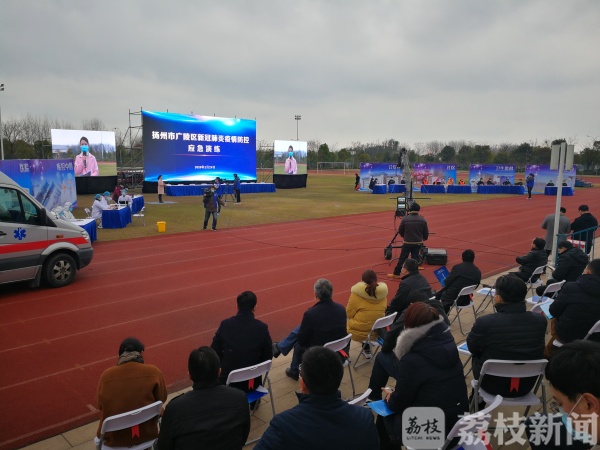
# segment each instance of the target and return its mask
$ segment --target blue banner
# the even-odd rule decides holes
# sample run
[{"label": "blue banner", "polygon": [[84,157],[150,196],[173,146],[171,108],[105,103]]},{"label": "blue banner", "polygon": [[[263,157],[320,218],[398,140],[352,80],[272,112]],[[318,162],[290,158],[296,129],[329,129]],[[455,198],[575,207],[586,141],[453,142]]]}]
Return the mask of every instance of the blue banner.
[{"label": "blue banner", "polygon": [[252,120],[200,116],[158,112],[142,111],[143,123],[144,167],[146,181],[157,181],[158,176],[162,174],[164,182],[177,181],[211,181],[218,177],[228,180],[233,179],[233,174],[237,173],[241,180],[256,180],[256,121]]},{"label": "blue banner", "polygon": [[[525,175],[534,174],[534,187],[532,192],[538,194],[543,194],[546,186],[550,183],[557,186],[558,170],[551,170],[549,165],[527,165]],[[563,170],[563,180],[567,187],[575,188],[576,171],[577,167],[573,166],[572,170]]]}]

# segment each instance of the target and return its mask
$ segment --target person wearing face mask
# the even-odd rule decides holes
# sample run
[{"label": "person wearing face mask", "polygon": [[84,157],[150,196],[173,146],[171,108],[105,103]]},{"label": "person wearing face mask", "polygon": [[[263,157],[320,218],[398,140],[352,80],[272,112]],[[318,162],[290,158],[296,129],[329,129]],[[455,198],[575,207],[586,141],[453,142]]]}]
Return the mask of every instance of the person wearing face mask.
[{"label": "person wearing face mask", "polygon": [[545,377],[550,384],[555,402],[549,404],[553,414],[545,415],[536,414],[526,421],[526,429],[531,448],[535,450],[565,449],[563,448],[600,450],[600,376],[600,344],[590,341],[578,340],[564,345],[558,349],[545,368]]},{"label": "person wearing face mask", "polygon": [[87,137],[82,136],[80,140],[80,147],[81,153],[76,156],[74,166],[75,176],[98,176],[99,172],[98,165],[96,159],[89,151],[89,142]]},{"label": "person wearing face mask", "polygon": [[127,189],[123,188],[121,191],[121,195],[118,200],[119,205],[120,204],[126,204],[130,206],[131,208],[132,202],[132,198],[130,194],[129,196]]},{"label": "person wearing face mask", "polygon": [[285,162],[285,173],[288,174],[297,174],[297,163],[294,157],[294,151],[292,146],[290,145],[288,149],[288,157]]},{"label": "person wearing face mask", "polygon": [[217,222],[217,218],[219,205],[226,206],[224,202],[216,194],[216,189],[214,185],[204,191],[203,202],[205,210],[205,213],[203,225],[203,230],[206,230],[210,216],[212,215],[212,230],[216,231]]}]

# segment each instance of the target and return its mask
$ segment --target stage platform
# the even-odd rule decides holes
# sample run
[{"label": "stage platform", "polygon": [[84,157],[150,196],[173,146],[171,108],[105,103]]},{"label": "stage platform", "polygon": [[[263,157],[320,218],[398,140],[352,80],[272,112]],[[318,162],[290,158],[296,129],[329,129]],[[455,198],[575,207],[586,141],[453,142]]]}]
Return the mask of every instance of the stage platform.
[{"label": "stage platform", "polygon": [[[205,189],[213,185],[210,184],[191,184],[187,185],[165,185],[165,194],[168,196],[202,196]],[[240,188],[241,194],[264,193],[276,192],[275,183],[242,183]],[[229,184],[225,185],[221,185],[217,192],[218,195],[233,194],[233,184]]]}]

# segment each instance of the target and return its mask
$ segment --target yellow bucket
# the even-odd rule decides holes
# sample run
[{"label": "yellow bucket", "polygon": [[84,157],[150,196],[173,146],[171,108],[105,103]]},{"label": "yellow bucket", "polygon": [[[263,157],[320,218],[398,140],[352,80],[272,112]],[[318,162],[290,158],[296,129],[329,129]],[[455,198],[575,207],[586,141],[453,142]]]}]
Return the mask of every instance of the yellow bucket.
[{"label": "yellow bucket", "polygon": [[157,222],[157,226],[158,230],[159,233],[163,233],[166,232],[166,222],[162,221],[158,221],[160,222]]}]

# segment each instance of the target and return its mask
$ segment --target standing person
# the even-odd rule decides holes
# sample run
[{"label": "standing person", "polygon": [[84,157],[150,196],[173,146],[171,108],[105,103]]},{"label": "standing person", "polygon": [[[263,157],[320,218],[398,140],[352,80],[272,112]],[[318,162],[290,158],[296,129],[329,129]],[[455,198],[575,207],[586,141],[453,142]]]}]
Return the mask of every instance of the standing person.
[{"label": "standing person", "polygon": [[595,230],[590,230],[583,234],[582,231],[599,226],[598,225],[598,221],[589,211],[588,205],[579,205],[578,211],[580,216],[571,223],[571,229],[574,233],[578,233],[573,236],[573,239],[585,241],[585,250],[588,255],[594,242]]},{"label": "standing person", "polygon": [[352,405],[341,399],[339,389],[343,376],[344,368],[337,353],[322,347],[313,347],[305,352],[302,359],[302,367],[299,382],[301,394],[298,395],[299,404],[275,416],[255,447],[256,450],[329,450],[333,449],[356,450],[374,450],[379,448],[379,441],[372,414],[368,408]]},{"label": "standing person", "polygon": [[125,187],[121,184],[117,184],[114,189],[113,192],[112,198],[115,203],[118,203],[118,200],[121,195],[121,190]]},{"label": "standing person", "polygon": [[[108,417],[144,407],[160,400],[164,403],[167,398],[167,391],[162,372],[156,366],[144,364],[143,354],[145,347],[138,339],[132,337],[124,339],[119,347],[117,364],[103,372],[99,381],[97,391],[97,404],[101,414],[97,432],[97,439],[100,438],[103,421]],[[122,446],[130,447],[152,439],[158,437],[158,417],[138,425],[140,426],[136,437],[129,428],[122,430],[106,433],[105,438],[105,445],[112,447]]]},{"label": "standing person", "polygon": [[[346,314],[348,319],[347,328],[347,332],[352,334],[352,340],[363,342],[363,348],[362,353],[365,358],[370,359],[372,355],[370,345],[366,340],[376,320],[384,316],[387,303],[388,286],[384,283],[378,283],[376,273],[372,270],[367,270],[363,272],[360,282],[351,287],[349,300],[346,309]],[[376,335],[371,337],[374,341],[377,337]]]},{"label": "standing person", "polygon": [[[215,350],[221,362],[221,372],[219,378],[221,384],[225,384],[230,371],[259,364],[272,358],[272,342],[267,324],[255,318],[254,312],[258,300],[254,292],[245,291],[237,296],[237,306],[238,310],[236,315],[222,321],[213,338],[211,348]],[[232,387],[236,387],[249,392],[248,381]],[[256,388],[261,384],[262,380],[258,377],[253,384]]]},{"label": "standing person", "polygon": [[288,149],[288,158],[286,159],[284,169],[286,174],[297,174],[297,163],[294,157],[294,154],[293,147],[290,145]]},{"label": "standing person", "polygon": [[240,204],[241,202],[241,181],[237,174],[234,174],[234,185],[233,187],[236,199],[236,204]]},{"label": "standing person", "polygon": [[410,255],[412,259],[417,260],[423,243],[428,239],[429,233],[427,222],[423,216],[419,215],[420,205],[415,202],[410,207],[409,214],[402,219],[399,228],[398,233],[404,240],[398,262],[392,274],[387,275],[391,278],[401,278],[400,273],[403,267],[404,263]]},{"label": "standing person", "polygon": [[360,177],[358,173],[355,173],[355,190],[359,190],[360,186]]},{"label": "standing person", "polygon": [[526,184],[528,195],[528,199],[531,199],[532,190],[534,186],[535,181],[535,177],[533,173],[531,173],[527,176],[526,180]]},{"label": "standing person", "polygon": [[247,398],[242,392],[227,386],[219,385],[219,358],[213,349],[203,346],[191,352],[188,359],[188,371],[194,389],[172,399],[166,407],[161,423],[158,445],[159,450],[193,450],[202,448],[214,450],[242,450],[250,431],[250,419]]},{"label": "standing person", "polygon": [[[215,194],[220,200],[221,198],[221,196],[219,190],[222,183],[220,177],[216,177],[214,181],[213,180],[213,185],[215,189]],[[217,207],[217,213],[220,213],[221,211],[221,204],[218,204]]]},{"label": "standing person", "polygon": [[219,204],[220,205],[225,206],[223,202],[216,194],[216,190],[214,185],[204,191],[203,202],[205,210],[204,222],[203,225],[203,230],[206,230],[209,218],[212,214],[212,230],[216,232],[218,212],[217,214]]},{"label": "standing person", "polygon": [[[546,243],[544,248],[548,257],[551,254],[554,234],[555,215],[554,213],[546,216],[541,226],[542,229],[546,230]],[[570,221],[566,215],[566,208],[560,206],[560,214],[559,219],[558,234],[567,235],[571,229],[571,225]]]},{"label": "standing person", "polygon": [[162,197],[165,193],[165,183],[164,183],[162,175],[159,175],[158,178],[158,197],[159,203],[164,203],[162,199]]},{"label": "standing person", "polygon": [[76,176],[98,176],[99,172],[98,165],[96,159],[89,151],[89,142],[86,136],[82,136],[80,140],[80,145],[79,145],[81,153],[76,156],[74,164],[74,171]]}]

